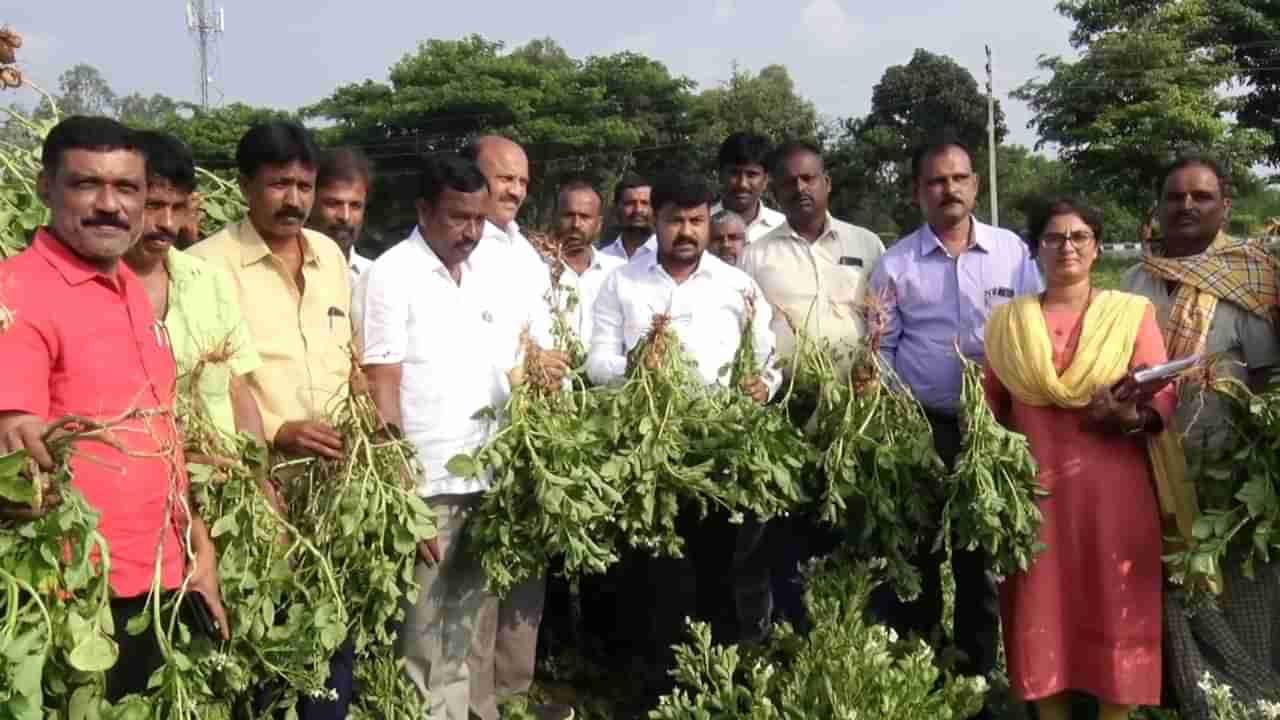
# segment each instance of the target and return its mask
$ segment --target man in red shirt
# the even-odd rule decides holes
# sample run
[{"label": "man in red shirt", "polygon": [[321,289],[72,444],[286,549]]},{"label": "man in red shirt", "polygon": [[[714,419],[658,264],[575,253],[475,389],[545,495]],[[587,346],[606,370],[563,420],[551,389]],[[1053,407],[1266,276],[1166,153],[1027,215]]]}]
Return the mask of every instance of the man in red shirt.
[{"label": "man in red shirt", "polygon": [[218,588],[215,550],[205,525],[189,508],[181,443],[173,417],[176,368],[163,326],[155,320],[146,292],[135,274],[120,259],[141,232],[147,189],[147,164],[133,131],[109,119],[74,116],[59,123],[45,139],[37,191],[51,212],[50,224],[36,231],[31,248],[0,264],[0,301],[12,312],[13,322],[0,336],[0,424],[0,454],[26,449],[40,465],[50,470],[54,462],[42,438],[49,423],[68,414],[105,421],[139,412],[111,435],[124,452],[99,442],[75,447],[71,460],[72,484],[101,515],[99,528],[109,545],[113,613],[121,657],[107,676],[107,699],[145,691],[148,676],[162,661],[152,632],[135,637],[123,632],[129,618],[142,610],[154,578],[165,591],[179,587],[189,572],[189,588],[203,598],[225,637],[227,623]]}]

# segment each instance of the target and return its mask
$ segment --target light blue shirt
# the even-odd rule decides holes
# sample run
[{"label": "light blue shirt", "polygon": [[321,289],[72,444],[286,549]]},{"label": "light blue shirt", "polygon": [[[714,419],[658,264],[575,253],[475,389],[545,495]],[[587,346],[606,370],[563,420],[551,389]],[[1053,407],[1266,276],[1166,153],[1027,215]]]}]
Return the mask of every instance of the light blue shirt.
[{"label": "light blue shirt", "polygon": [[985,359],[983,343],[985,324],[993,309],[1017,296],[1042,292],[1042,279],[1025,243],[1015,233],[974,221],[971,248],[952,258],[927,223],[891,246],[880,259],[871,276],[872,291],[878,293],[886,305],[886,322],[881,343],[881,356],[926,409],[953,416],[959,407],[962,366],[956,350],[978,363]]}]

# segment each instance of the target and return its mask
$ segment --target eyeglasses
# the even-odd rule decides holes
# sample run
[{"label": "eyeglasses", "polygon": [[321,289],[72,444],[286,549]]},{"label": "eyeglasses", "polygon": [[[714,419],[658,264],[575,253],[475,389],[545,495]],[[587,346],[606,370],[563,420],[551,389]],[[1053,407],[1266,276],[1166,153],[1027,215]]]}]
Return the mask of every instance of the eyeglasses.
[{"label": "eyeglasses", "polygon": [[1075,250],[1082,250],[1095,240],[1094,236],[1091,232],[1083,231],[1078,231],[1069,234],[1055,233],[1047,233],[1041,236],[1040,240],[1041,246],[1057,250],[1063,248],[1068,241]]}]

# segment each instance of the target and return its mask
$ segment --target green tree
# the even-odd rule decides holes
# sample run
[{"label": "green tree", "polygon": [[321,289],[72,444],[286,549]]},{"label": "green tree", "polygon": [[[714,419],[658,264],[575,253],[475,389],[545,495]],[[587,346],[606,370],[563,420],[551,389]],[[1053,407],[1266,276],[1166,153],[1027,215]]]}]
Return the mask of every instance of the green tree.
[{"label": "green tree", "polygon": [[536,225],[548,222],[556,186],[564,176],[590,171],[605,190],[618,175],[629,169],[652,170],[676,149],[687,148],[692,130],[690,80],[672,76],[663,64],[633,52],[574,60],[550,39],[541,39],[507,53],[502,44],[474,35],[460,40],[428,40],[391,67],[387,83],[370,81],[340,87],[324,100],[304,110],[308,116],[325,118],[333,124],[325,136],[331,142],[366,146],[385,180],[378,185],[392,218],[379,217],[379,223],[408,222],[412,216],[410,175],[415,158],[424,152],[457,149],[479,133],[501,133],[523,144],[531,159],[533,183],[522,221]]},{"label": "green tree", "polygon": [[80,62],[59,75],[57,101],[63,115],[96,115],[115,116],[117,96],[99,70],[91,65]]},{"label": "green tree", "polygon": [[1157,7],[1121,32],[1102,33],[1089,41],[1077,62],[1057,57],[1041,58],[1040,67],[1053,73],[1048,81],[1031,80],[1012,94],[1028,103],[1036,115],[1031,124],[1041,137],[1037,147],[1053,143],[1081,182],[1099,190],[1135,212],[1143,212],[1152,202],[1154,186],[1163,168],[1180,152],[1208,151],[1224,159],[1238,174],[1247,175],[1249,167],[1260,158],[1267,139],[1258,131],[1238,126],[1228,116],[1239,107],[1239,99],[1219,93],[1236,73],[1228,46],[1198,47],[1194,38],[1201,36],[1210,22],[1204,0],[1188,0],[1174,5]]},{"label": "green tree", "polygon": [[205,110],[196,104],[178,103],[174,111],[161,119],[156,128],[175,135],[189,146],[197,163],[209,169],[226,169],[235,167],[234,157],[236,148],[241,137],[254,124],[276,119],[297,120],[297,114],[274,109],[250,106],[242,103],[232,103],[222,107]]},{"label": "green tree", "polygon": [[[838,208],[859,208],[874,213],[877,223],[892,224],[897,232],[904,232],[920,224],[920,212],[911,199],[910,157],[915,148],[944,129],[952,131],[974,151],[979,173],[985,166],[985,148],[987,144],[987,99],[970,72],[948,57],[917,49],[908,64],[889,67],[873,90],[871,113],[864,118],[847,120],[834,142],[833,162],[829,162],[836,187]],[[998,142],[1007,132],[1003,110],[996,104],[996,133]]]},{"label": "green tree", "polygon": [[154,94],[148,97],[136,92],[119,98],[114,104],[114,113],[121,122],[134,127],[156,128],[166,126],[178,118],[179,102],[163,94]]},{"label": "green tree", "polygon": [[754,132],[779,142],[797,138],[815,138],[819,129],[818,117],[813,103],[799,95],[786,67],[781,65],[767,65],[755,75],[740,69],[735,62],[729,80],[716,87],[704,90],[698,97],[696,107],[700,128],[695,138],[702,161],[710,168],[720,144],[729,134],[739,131]]},{"label": "green tree", "polygon": [[[1275,70],[1280,61],[1280,4],[1272,0],[1216,0],[1205,5],[1206,22],[1186,37],[1188,46],[1198,52],[1218,53],[1225,47],[1234,63],[1234,79],[1245,92],[1236,109],[1239,124],[1265,132],[1269,138],[1265,161],[1274,166],[1280,165],[1280,77]],[[1167,11],[1181,0],[1070,0],[1058,3],[1059,11],[1077,23],[1071,39],[1076,48],[1085,47],[1107,34],[1142,27],[1153,14]]]}]

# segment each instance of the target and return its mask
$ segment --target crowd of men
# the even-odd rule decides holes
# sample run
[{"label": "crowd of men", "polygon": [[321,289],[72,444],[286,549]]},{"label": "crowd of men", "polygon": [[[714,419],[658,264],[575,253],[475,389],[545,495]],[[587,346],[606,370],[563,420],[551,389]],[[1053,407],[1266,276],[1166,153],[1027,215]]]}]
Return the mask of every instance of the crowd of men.
[{"label": "crowd of men", "polygon": [[[490,479],[454,476],[445,462],[484,443],[496,429],[475,411],[504,402],[525,334],[544,348],[553,381],[570,373],[570,357],[552,350],[549,266],[515,221],[529,189],[529,160],[520,145],[504,137],[482,136],[460,153],[431,155],[421,160],[412,233],[373,261],[356,254],[372,185],[370,162],[354,149],[318,150],[303,126],[283,121],[254,126],[239,140],[236,159],[248,216],[189,246],[195,173],[190,151],[171,136],[131,130],[105,118],[71,117],[54,127],[44,143],[38,191],[52,214],[27,251],[0,264],[0,298],[16,320],[0,337],[0,452],[26,448],[42,466],[53,466],[43,435],[51,420],[66,415],[125,419],[124,452],[108,448],[71,459],[76,485],[102,514],[101,530],[110,543],[115,627],[141,611],[160,546],[163,588],[175,589],[186,575],[225,634],[214,547],[195,511],[169,519],[167,498],[188,492],[185,474],[160,458],[183,452],[172,412],[176,395],[196,392],[221,431],[250,433],[282,456],[342,458],[344,439],[324,418],[335,400],[348,391],[355,349],[381,417],[414,445],[424,466],[416,488],[438,517],[439,535],[418,548],[418,595],[398,637],[408,676],[429,701],[428,718],[496,720],[499,699],[530,690],[544,608],[555,619],[566,590],[537,577],[499,600],[487,592],[480,561],[460,540]],[[759,403],[771,402],[783,380],[775,362],[795,350],[795,328],[838,346],[857,346],[866,331],[860,307],[875,292],[888,320],[877,331],[883,360],[926,409],[940,457],[950,467],[959,449],[960,352],[981,361],[985,321],[995,307],[1016,296],[1042,291],[1042,280],[1027,244],[1015,233],[981,223],[973,214],[980,183],[969,150],[946,137],[918,149],[912,165],[914,195],[924,222],[888,248],[870,231],[831,216],[831,183],[820,146],[798,140],[775,147],[759,136],[736,132],[719,150],[719,189],[692,175],[622,178],[611,195],[615,237],[601,238],[606,200],[588,181],[571,181],[558,188],[554,230],[566,265],[559,282],[578,290],[573,325],[589,350],[584,373],[596,385],[622,381],[628,352],[663,311],[708,385],[737,350],[748,292],[758,297],[755,350],[762,372],[742,388]],[[759,643],[780,618],[804,628],[800,567],[843,541],[803,512],[782,520],[729,525],[722,517],[687,523],[688,559],[625,558],[609,575],[582,584],[583,620],[611,656],[665,669],[687,614],[704,617],[725,642]],[[954,553],[955,636],[963,673],[988,674],[996,663],[998,632],[995,594],[981,549]],[[876,598],[871,612],[900,630],[930,637],[943,619],[942,560],[927,541],[918,551],[925,587],[918,600],[902,604],[890,591]],[[1251,323],[1223,296],[1208,349],[1233,351],[1251,373],[1275,365],[1275,328]],[[142,690],[160,655],[144,636],[122,640],[122,660],[108,675],[109,699]],[[332,698],[308,699],[298,711],[302,718],[343,718],[353,692],[354,651],[348,644],[330,662]],[[1225,188],[1219,183],[1181,194],[1200,224],[1224,223]],[[1131,281],[1168,303],[1178,279],[1137,276]],[[534,705],[538,717],[572,718],[568,706]],[[214,352],[224,360],[205,368],[192,389],[189,371]],[[661,671],[643,678],[655,693],[671,682]],[[1166,234],[1177,234],[1184,216],[1172,212]],[[180,542],[191,538],[193,564]],[[762,202],[770,189],[778,211]]]}]

